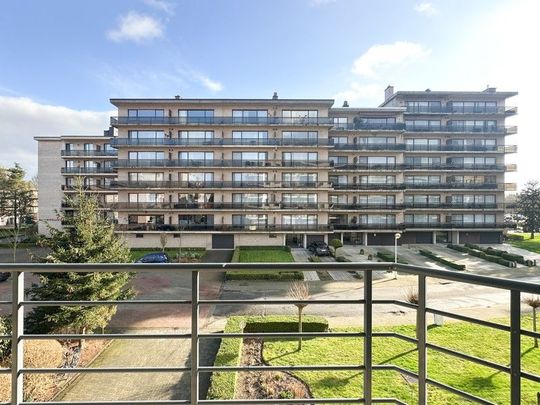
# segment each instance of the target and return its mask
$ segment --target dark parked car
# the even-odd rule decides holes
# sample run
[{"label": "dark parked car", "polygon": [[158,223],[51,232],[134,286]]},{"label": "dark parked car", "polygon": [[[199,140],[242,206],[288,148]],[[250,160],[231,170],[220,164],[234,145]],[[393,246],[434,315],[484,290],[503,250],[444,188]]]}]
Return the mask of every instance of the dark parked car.
[{"label": "dark parked car", "polygon": [[10,276],[10,273],[8,272],[0,272],[0,282],[6,281]]},{"label": "dark parked car", "polygon": [[330,250],[328,246],[325,242],[321,241],[315,241],[308,245],[308,250],[314,254],[318,256],[326,256],[330,255]]},{"label": "dark parked car", "polygon": [[154,252],[156,253],[151,253],[147,254],[136,260],[136,263],[170,263],[171,261],[169,257],[166,253],[162,252]]}]

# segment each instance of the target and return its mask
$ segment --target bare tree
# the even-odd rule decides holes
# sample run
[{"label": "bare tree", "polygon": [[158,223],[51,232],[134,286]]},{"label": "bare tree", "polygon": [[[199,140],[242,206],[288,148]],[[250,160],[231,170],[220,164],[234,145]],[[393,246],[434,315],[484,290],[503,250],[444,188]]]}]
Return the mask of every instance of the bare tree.
[{"label": "bare tree", "polygon": [[412,287],[410,287],[405,293],[405,300],[409,303],[418,305],[418,294],[417,290]]},{"label": "bare tree", "polygon": [[[525,298],[524,297],[523,302],[532,308],[533,314],[533,331],[537,333],[537,311],[539,307],[540,309],[540,296],[529,296]],[[534,338],[535,344],[533,345],[537,348],[539,347],[539,343],[537,337]]]},{"label": "bare tree", "polygon": [[[308,300],[310,295],[309,290],[309,285],[304,281],[295,281],[291,286],[289,290],[289,297],[297,301]],[[299,333],[302,333],[302,315],[304,308],[309,304],[305,303],[294,303],[298,310],[298,329]],[[302,338],[300,335],[298,346],[298,350],[301,350],[302,346]]]},{"label": "bare tree", "polygon": [[166,247],[168,242],[168,239],[167,234],[163,233],[160,236],[160,244],[163,252],[165,252]]}]

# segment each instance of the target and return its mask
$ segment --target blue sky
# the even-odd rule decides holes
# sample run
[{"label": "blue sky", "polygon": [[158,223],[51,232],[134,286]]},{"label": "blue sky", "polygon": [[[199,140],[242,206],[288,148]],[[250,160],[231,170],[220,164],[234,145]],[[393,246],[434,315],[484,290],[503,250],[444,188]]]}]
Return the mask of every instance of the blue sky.
[{"label": "blue sky", "polygon": [[56,1],[18,1],[4,2],[0,20],[0,139],[7,141],[0,151],[0,166],[19,159],[34,175],[37,168],[33,136],[100,132],[105,127],[112,107],[107,100],[111,97],[171,97],[177,94],[187,97],[268,97],[276,90],[281,97],[310,97],[346,99],[354,106],[377,106],[382,100],[382,90],[391,83],[398,90],[447,90],[484,89],[487,84],[503,90],[519,90],[521,95],[508,103],[519,107],[520,136],[507,142],[520,144],[520,155],[511,157],[524,165],[515,179],[521,183],[534,175],[535,126],[538,62],[534,53],[536,17],[540,10],[536,1],[521,0],[431,1],[289,0],[260,1],[174,0]]}]

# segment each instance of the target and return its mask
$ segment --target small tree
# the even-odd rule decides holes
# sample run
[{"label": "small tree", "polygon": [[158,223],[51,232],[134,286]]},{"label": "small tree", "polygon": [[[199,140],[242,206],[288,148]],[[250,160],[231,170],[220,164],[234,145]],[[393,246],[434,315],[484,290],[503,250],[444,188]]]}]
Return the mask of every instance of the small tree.
[{"label": "small tree", "polygon": [[334,255],[337,256],[337,250],[342,247],[343,247],[343,242],[342,244],[341,240],[336,238],[337,239],[332,239],[330,242],[330,247],[331,245],[334,249]]},{"label": "small tree", "polygon": [[[79,181],[76,199],[66,198],[67,205],[75,209],[75,215],[69,217],[58,213],[59,220],[70,227],[57,229],[47,224],[50,237],[41,239],[40,244],[51,252],[46,256],[37,258],[41,263],[125,263],[130,261],[130,251],[122,240],[114,233],[114,225],[101,214],[96,197],[85,193]],[[106,300],[126,300],[135,294],[128,286],[133,274],[122,272],[110,273],[70,273],[40,273],[40,284],[33,284],[27,292],[33,299],[46,301],[53,300],[89,300],[93,301]],[[101,306],[42,306],[33,308],[25,321],[29,333],[84,333],[98,329],[103,330],[116,312],[117,307],[113,305]],[[60,342],[65,346],[71,342]]]},{"label": "small tree", "polygon": [[[309,288],[308,284],[304,281],[295,281],[291,286],[289,290],[289,297],[294,300],[300,301],[309,299]],[[304,308],[309,304],[305,303],[294,303],[298,310],[298,329],[299,333],[302,333],[302,316]],[[298,343],[298,350],[301,350],[302,346],[302,338],[300,335]]]},{"label": "small tree", "polygon": [[163,233],[161,233],[160,236],[160,244],[163,252],[165,252],[166,247],[168,242],[168,239],[167,234]]},{"label": "small tree", "polygon": [[[531,307],[533,312],[533,331],[537,333],[537,312],[539,307],[540,309],[540,296],[529,296],[525,298],[524,297],[523,302]],[[538,338],[536,336],[534,339],[534,347],[538,348],[539,346]]]},{"label": "small tree", "polygon": [[518,194],[517,201],[517,213],[521,215],[524,219],[524,230],[530,232],[531,239],[534,239],[535,232],[539,230],[540,226],[540,183],[537,181],[533,181],[526,183],[525,188],[522,192]]}]

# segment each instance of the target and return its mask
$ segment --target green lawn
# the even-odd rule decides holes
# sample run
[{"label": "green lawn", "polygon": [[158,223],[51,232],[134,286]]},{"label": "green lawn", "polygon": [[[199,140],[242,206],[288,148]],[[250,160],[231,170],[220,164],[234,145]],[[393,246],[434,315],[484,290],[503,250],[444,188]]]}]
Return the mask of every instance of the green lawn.
[{"label": "green lawn", "polygon": [[[134,262],[141,257],[147,254],[152,253],[160,252],[162,248],[133,248],[130,250],[132,262]],[[204,254],[205,250],[204,248],[181,248],[181,255],[192,254],[200,258]],[[179,250],[178,248],[166,248],[165,251],[173,261],[177,261]]]},{"label": "green lawn", "polygon": [[[302,350],[297,352],[297,340],[273,340],[264,342],[263,355],[266,363],[272,365],[362,364],[363,348],[363,338],[315,338],[305,339]],[[434,379],[499,404],[509,404],[509,375],[501,372],[429,350],[428,361],[428,376]],[[428,334],[429,342],[503,364],[509,364],[509,334],[507,333],[467,323],[447,323],[441,327],[430,327]],[[336,372],[294,372],[294,374],[308,385],[315,398],[342,397],[362,397],[363,376],[361,372],[340,371]],[[415,345],[393,338],[383,338],[375,337],[373,343],[374,364],[392,364],[417,372],[417,354]],[[417,392],[415,383],[407,382],[400,373],[392,371],[374,371],[373,392],[376,397],[394,397],[411,404],[417,402]],[[540,375],[540,349],[534,348],[532,338],[523,337],[522,342],[522,369]],[[468,402],[445,391],[429,386],[429,404],[464,404]],[[540,389],[540,384],[522,380],[522,404],[536,404],[536,396]],[[375,330],[393,331],[414,337],[414,326],[408,325],[395,327],[379,328]],[[528,329],[532,328],[532,321],[530,317],[523,317],[523,326]],[[237,362],[232,355],[227,359],[231,365]],[[347,331],[358,331],[361,329],[351,328]]]},{"label": "green lawn", "polygon": [[516,233],[516,234],[524,236],[524,241],[509,240],[508,243],[515,247],[520,248],[536,253],[540,253],[540,234],[535,234],[535,239],[530,239],[530,233]]},{"label": "green lawn", "polygon": [[[233,256],[232,262],[247,263],[265,263],[288,262],[294,262],[294,259],[288,247],[278,246],[274,247],[270,246],[265,246],[261,247],[237,247]],[[291,271],[263,272],[244,270],[246,271],[231,271],[226,273],[227,280],[302,280],[303,276],[301,272]]]}]

